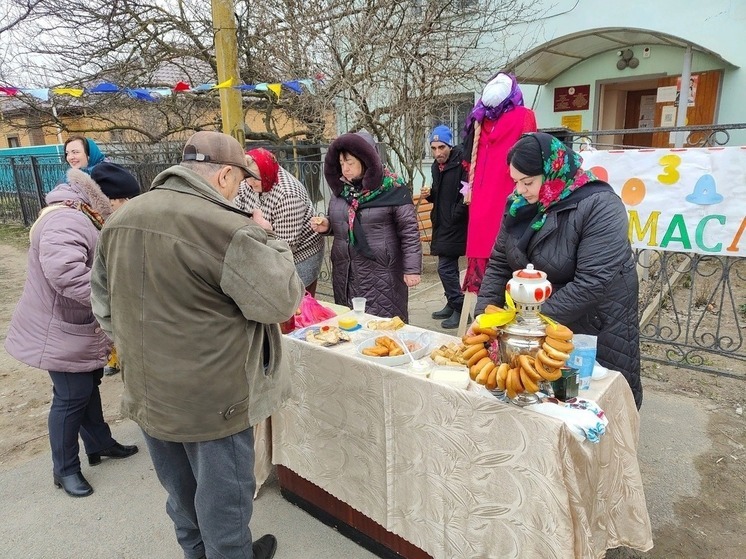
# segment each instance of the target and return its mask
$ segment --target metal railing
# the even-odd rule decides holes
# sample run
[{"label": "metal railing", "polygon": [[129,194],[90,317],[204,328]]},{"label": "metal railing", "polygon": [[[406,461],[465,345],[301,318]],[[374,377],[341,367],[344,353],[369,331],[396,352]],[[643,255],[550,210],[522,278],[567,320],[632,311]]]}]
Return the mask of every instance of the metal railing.
[{"label": "metal railing", "polygon": [[[746,380],[746,259],[742,258],[644,250],[636,251],[640,278],[640,314],[642,355],[645,360]],[[43,195],[65,176],[66,166],[58,162],[31,161],[0,162],[0,222],[32,224],[43,205]],[[266,146],[276,154],[282,166],[295,175],[307,187],[317,213],[325,212],[331,194],[323,179],[323,160],[325,146],[289,146],[281,148]],[[133,171],[143,185],[149,185],[158,173],[169,166],[169,162],[128,158],[118,154],[116,160]],[[563,140],[574,144],[587,143],[588,139],[617,134],[683,130],[689,134],[702,134],[704,127],[686,127],[686,130],[669,128],[601,131],[579,134],[566,131]],[[331,239],[327,239],[327,250],[317,290],[320,295],[331,297],[331,263],[329,258]],[[719,142],[730,137],[727,130],[715,125],[708,125],[707,142]],[[746,124],[730,128],[746,128]]]}]

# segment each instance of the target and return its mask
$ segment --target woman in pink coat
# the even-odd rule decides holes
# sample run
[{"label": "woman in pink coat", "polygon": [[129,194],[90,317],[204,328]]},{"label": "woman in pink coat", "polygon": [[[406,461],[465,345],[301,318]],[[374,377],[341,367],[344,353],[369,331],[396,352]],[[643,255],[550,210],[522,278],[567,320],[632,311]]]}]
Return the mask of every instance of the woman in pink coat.
[{"label": "woman in pink coat", "polygon": [[105,219],[126,200],[139,194],[141,189],[134,176],[120,166],[103,161],[91,169],[91,176],[74,167],[68,171],[66,181],[53,189],[46,197],[47,204],[31,229],[27,280],[12,318],[4,346],[8,353],[25,364],[48,371],[53,385],[53,399],[48,419],[49,437],[52,453],[54,483],[72,497],[84,497],[94,492],[81,472],[78,437],[82,438],[90,466],[101,464],[102,457],[125,458],[138,452],[137,445],[125,446],[116,441],[104,419],[99,388],[111,343],[94,318],[91,306],[91,270],[97,240]]},{"label": "woman in pink coat", "polygon": [[523,96],[513,75],[500,72],[485,86],[482,95],[466,120],[465,158],[470,161],[469,176],[470,192],[464,197],[469,206],[466,254],[468,262],[463,290],[478,293],[488,260],[498,234],[507,199],[514,189],[514,183],[510,176],[507,161],[508,151],[524,133],[537,131],[534,111],[523,106]]}]

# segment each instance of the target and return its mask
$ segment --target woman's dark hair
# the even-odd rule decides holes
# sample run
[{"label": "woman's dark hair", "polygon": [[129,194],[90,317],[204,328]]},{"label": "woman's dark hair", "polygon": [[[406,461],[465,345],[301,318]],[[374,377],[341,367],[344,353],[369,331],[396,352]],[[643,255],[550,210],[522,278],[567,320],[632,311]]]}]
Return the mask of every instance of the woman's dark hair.
[{"label": "woman's dark hair", "polygon": [[536,176],[544,174],[544,160],[539,139],[530,134],[522,137],[515,143],[508,153],[507,160],[508,164],[513,166],[517,170],[527,176]]},{"label": "woman's dark hair", "polygon": [[89,145],[87,139],[83,136],[77,135],[68,137],[63,146],[63,151],[62,158],[64,164],[66,161],[66,148],[69,143],[77,140],[81,141],[85,152],[86,156],[90,157],[90,152]]},{"label": "woman's dark hair", "polygon": [[341,150],[338,153],[346,159],[349,155],[353,157],[359,161],[362,169],[361,176],[365,175],[366,171],[367,171],[367,167],[361,158],[358,156],[349,151]]}]

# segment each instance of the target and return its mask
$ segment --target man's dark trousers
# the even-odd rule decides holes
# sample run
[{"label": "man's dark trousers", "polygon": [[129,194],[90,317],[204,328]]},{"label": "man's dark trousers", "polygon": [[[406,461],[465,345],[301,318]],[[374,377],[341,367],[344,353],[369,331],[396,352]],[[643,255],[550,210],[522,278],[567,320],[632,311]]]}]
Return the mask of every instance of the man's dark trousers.
[{"label": "man's dark trousers", "polygon": [[443,286],[448,306],[457,312],[461,312],[463,304],[464,298],[459,279],[459,256],[439,256],[437,269],[441,282]]}]

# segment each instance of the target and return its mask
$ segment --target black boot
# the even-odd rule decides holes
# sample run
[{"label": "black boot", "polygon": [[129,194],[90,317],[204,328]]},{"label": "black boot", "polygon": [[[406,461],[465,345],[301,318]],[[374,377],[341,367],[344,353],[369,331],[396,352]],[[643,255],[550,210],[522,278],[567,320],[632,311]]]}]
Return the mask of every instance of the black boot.
[{"label": "black boot", "polygon": [[441,328],[446,329],[454,329],[458,328],[460,322],[461,316],[461,312],[457,311],[454,311],[449,318],[441,322]]},{"label": "black boot", "polygon": [[63,488],[67,494],[73,497],[84,497],[94,493],[93,489],[80,471],[79,472],[65,476],[60,476],[53,474],[54,485],[58,488]]},{"label": "black boot", "polygon": [[446,304],[444,308],[438,311],[432,313],[432,318],[438,320],[446,319],[450,317],[454,312],[452,308]]},{"label": "black boot", "polygon": [[101,463],[101,457],[108,457],[118,459],[126,458],[137,453],[139,449],[136,445],[123,445],[117,442],[112,446],[97,453],[92,453],[88,454],[88,461],[90,466],[94,466]]},{"label": "black boot", "polygon": [[271,559],[274,557],[277,547],[277,542],[276,537],[270,534],[266,534],[257,540],[252,544],[253,559]]}]

